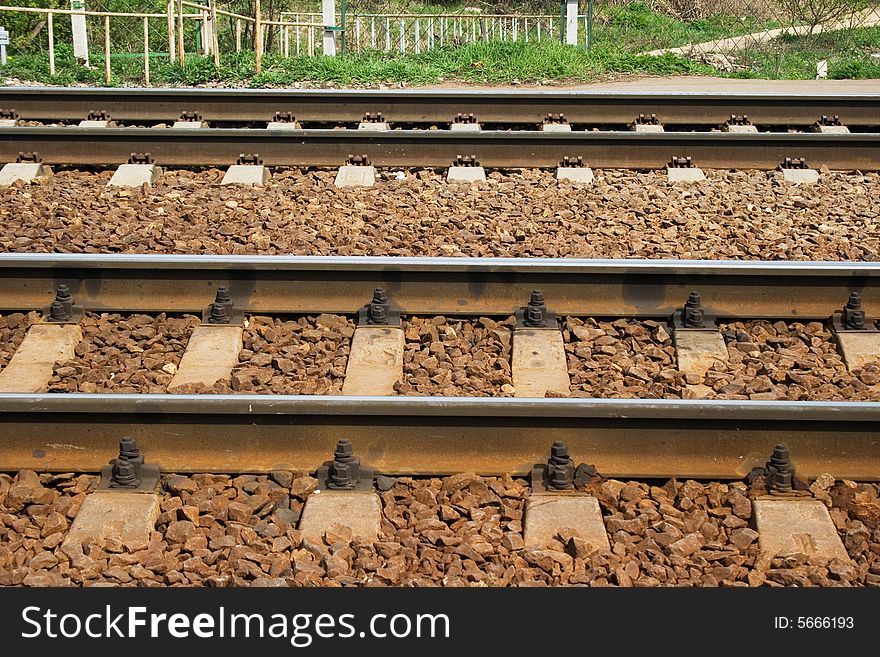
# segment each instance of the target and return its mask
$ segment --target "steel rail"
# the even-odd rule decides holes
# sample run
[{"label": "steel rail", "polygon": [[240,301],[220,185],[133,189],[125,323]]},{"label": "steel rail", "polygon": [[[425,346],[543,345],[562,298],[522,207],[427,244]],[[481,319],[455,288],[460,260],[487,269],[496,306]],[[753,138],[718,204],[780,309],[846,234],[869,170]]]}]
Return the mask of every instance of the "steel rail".
[{"label": "steel rail", "polygon": [[845,126],[880,126],[880,93],[757,93],[703,92],[559,91],[413,90],[279,90],[225,89],[140,89],[5,87],[0,90],[0,108],[15,109],[26,120],[80,120],[93,110],[107,110],[114,119],[133,121],[166,121],[175,119],[184,111],[199,111],[207,121],[270,121],[276,111],[291,111],[299,120],[319,122],[358,122],[367,112],[381,112],[389,121],[411,123],[449,123],[458,112],[473,112],[480,121],[491,123],[538,123],[549,113],[562,113],[573,123],[596,125],[631,123],[640,113],[655,114],[663,124],[720,125],[732,114],[745,114],[757,125],[811,125],[823,115],[839,115]]},{"label": "steel rail", "polygon": [[223,166],[235,163],[241,153],[258,154],[268,166],[339,166],[352,154],[365,154],[377,166],[447,167],[460,155],[475,155],[481,165],[492,167],[557,167],[564,156],[581,156],[589,166],[604,168],[654,169],[665,167],[672,157],[691,156],[696,166],[715,168],[775,169],[787,157],[804,158],[809,166],[848,170],[880,170],[880,134],[869,133],[831,135],[811,133],[771,133],[737,134],[719,132],[681,133],[586,132],[548,133],[537,131],[483,131],[479,133],[415,130],[376,132],[352,130],[300,130],[280,133],[263,129],[214,129],[186,130],[142,128],[17,127],[0,129],[0,161],[13,161],[20,152],[38,152],[48,164],[81,165],[117,165],[127,161],[131,154],[149,152],[161,166]]},{"label": "steel rail", "polygon": [[475,470],[484,474],[526,474],[533,463],[545,460],[552,441],[565,440],[576,462],[590,462],[607,476],[739,478],[765,464],[776,442],[789,445],[799,474],[809,478],[828,471],[839,477],[861,480],[880,479],[880,404],[842,402],[704,401],[606,399],[522,399],[216,395],[4,394],[0,396],[0,470],[96,471],[114,456],[120,436],[136,436],[148,459],[168,471],[269,471],[279,469],[314,469],[331,455],[337,439],[350,438],[364,462],[390,474],[444,474]]},{"label": "steel rail", "polygon": [[0,254],[0,310],[23,310],[48,306],[59,283],[69,287],[77,303],[92,311],[161,312],[201,312],[213,299],[217,286],[228,286],[236,306],[249,313],[353,313],[370,299],[374,288],[383,286],[405,314],[508,315],[525,304],[534,288],[543,290],[549,307],[561,315],[608,317],[667,317],[680,307],[691,290],[700,291],[707,313],[723,318],[826,319],[845,304],[851,291],[860,291],[868,315],[880,317],[880,262],[812,262],[444,258],[274,256],[228,256],[29,254]]}]

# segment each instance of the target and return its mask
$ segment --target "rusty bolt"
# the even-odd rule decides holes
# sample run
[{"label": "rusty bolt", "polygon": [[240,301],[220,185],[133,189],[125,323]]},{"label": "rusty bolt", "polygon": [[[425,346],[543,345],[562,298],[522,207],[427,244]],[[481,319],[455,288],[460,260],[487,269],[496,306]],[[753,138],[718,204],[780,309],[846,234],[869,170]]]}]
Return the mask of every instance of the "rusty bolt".
[{"label": "rusty bolt", "polygon": [[546,316],[547,309],[544,297],[543,292],[539,290],[533,290],[524,314],[524,324],[527,326],[543,326]]},{"label": "rusty bolt", "polygon": [[228,324],[231,320],[230,310],[232,306],[232,302],[228,288],[224,286],[219,286],[217,290],[214,303],[211,305],[208,323],[213,324]]},{"label": "rusty bolt", "polygon": [[57,287],[55,298],[50,307],[50,311],[48,320],[51,322],[65,322],[70,320],[72,316],[72,312],[73,300],[67,285],[62,284]]},{"label": "rusty bolt", "polygon": [[369,306],[367,318],[369,324],[383,325],[388,323],[388,318],[390,306],[385,290],[382,288],[376,288],[373,295],[373,298]]},{"label": "rusty bolt", "polygon": [[683,320],[685,327],[696,328],[701,328],[704,326],[705,310],[701,302],[700,294],[693,290],[689,295],[683,310]]},{"label": "rusty bolt", "polygon": [[865,328],[865,312],[861,300],[861,296],[859,292],[851,292],[847,303],[843,309],[843,323],[846,329],[861,330]]},{"label": "rusty bolt", "polygon": [[337,443],[329,470],[329,480],[326,486],[330,489],[340,490],[353,489],[356,483],[356,472],[360,461],[355,457],[351,441],[347,439],[340,439]]},{"label": "rusty bolt", "polygon": [[770,460],[767,467],[770,477],[770,491],[776,493],[784,493],[792,491],[793,475],[793,465],[791,459],[789,450],[785,444],[780,443],[774,447]]},{"label": "rusty bolt", "polygon": [[548,461],[548,488],[555,490],[565,490],[574,488],[573,482],[575,469],[574,463],[569,454],[568,448],[564,442],[560,441],[555,441],[551,448],[551,455]]}]

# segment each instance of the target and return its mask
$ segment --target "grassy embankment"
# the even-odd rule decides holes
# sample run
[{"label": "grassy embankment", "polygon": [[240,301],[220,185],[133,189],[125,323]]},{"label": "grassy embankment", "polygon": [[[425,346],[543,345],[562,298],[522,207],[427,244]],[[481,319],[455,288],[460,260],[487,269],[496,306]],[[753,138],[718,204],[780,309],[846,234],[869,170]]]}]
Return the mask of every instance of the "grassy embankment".
[{"label": "grassy embankment", "polygon": [[[480,84],[527,83],[546,80],[581,82],[615,74],[631,73],[655,75],[696,74],[722,74],[712,67],[690,58],[668,54],[658,57],[637,54],[648,49],[670,47],[741,34],[777,25],[727,16],[685,22],[650,11],[641,5],[629,5],[617,9],[605,8],[594,24],[592,48],[565,46],[554,41],[473,43],[451,48],[438,48],[422,53],[393,54],[375,51],[345,54],[336,57],[304,56],[285,58],[273,53],[264,56],[262,73],[254,75],[254,55],[248,52],[224,54],[217,69],[210,58],[189,55],[184,66],[169,62],[167,55],[151,55],[151,81],[154,86],[216,84],[258,87],[284,86],[303,81],[348,84],[402,83],[416,85],[456,82]],[[735,52],[731,58],[740,67],[730,76],[793,79],[814,77],[818,59],[829,60],[829,78],[880,78],[880,59],[872,56],[880,51],[880,26],[804,37],[783,38],[757,48]],[[11,53],[6,67],[0,67],[0,75],[36,82],[64,85],[79,83],[104,84],[104,69],[101,55],[92,56],[93,69],[86,69],[76,64],[69,45],[60,43],[56,49],[56,76],[49,76],[48,56],[42,52],[26,54]],[[143,57],[130,55],[112,58],[113,85],[137,85],[143,82]]]}]

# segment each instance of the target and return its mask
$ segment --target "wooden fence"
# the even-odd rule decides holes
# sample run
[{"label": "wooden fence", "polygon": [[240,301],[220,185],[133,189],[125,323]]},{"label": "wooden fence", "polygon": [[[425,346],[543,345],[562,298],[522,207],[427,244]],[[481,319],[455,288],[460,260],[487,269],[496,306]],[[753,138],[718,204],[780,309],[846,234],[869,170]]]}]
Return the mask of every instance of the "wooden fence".
[{"label": "wooden fence", "polygon": [[[588,16],[569,15],[564,25],[560,15],[532,15],[461,13],[451,14],[336,14],[334,0],[323,0],[324,13],[302,13],[282,12],[279,20],[263,20],[260,0],[255,0],[255,16],[247,16],[219,8],[214,1],[168,0],[165,13],[109,12],[0,5],[0,12],[20,12],[44,14],[47,37],[50,76],[56,74],[56,21],[58,17],[70,17],[75,57],[87,66],[89,62],[86,17],[91,21],[91,33],[103,33],[103,42],[92,44],[102,49],[105,80],[110,84],[112,76],[111,51],[111,28],[120,21],[128,21],[136,27],[125,34],[125,50],[132,54],[143,54],[143,80],[150,84],[150,57],[167,42],[167,60],[184,65],[187,49],[185,35],[195,22],[200,37],[194,48],[191,41],[189,51],[212,57],[215,66],[220,66],[220,16],[231,29],[232,36],[226,33],[226,47],[240,53],[243,47],[243,26],[247,25],[251,34],[256,73],[261,71],[266,39],[265,28],[275,26],[279,37],[274,43],[282,56],[326,54],[335,56],[337,38],[345,51],[353,52],[374,49],[389,52],[422,52],[433,48],[477,42],[558,39],[564,35],[569,43],[588,43]],[[582,41],[578,35],[578,23],[583,21]]]},{"label": "wooden fence", "polygon": [[[264,27],[268,25],[277,26],[281,29],[324,29],[324,23],[261,20],[260,0],[255,1],[255,16],[251,17],[220,9],[214,3],[202,4],[188,0],[168,0],[166,13],[108,12],[65,9],[8,6],[0,5],[0,12],[20,12],[45,14],[50,75],[56,75],[56,53],[55,22],[57,16],[81,16],[101,19],[100,28],[103,33],[103,53],[106,82],[110,82],[112,74],[111,61],[111,20],[130,19],[140,19],[143,38],[144,82],[150,84],[150,19],[161,19],[168,46],[167,54],[170,61],[183,64],[185,60],[185,21],[198,21],[201,25],[202,45],[198,54],[212,56],[216,67],[220,64],[220,50],[217,27],[219,16],[229,17],[234,23],[234,51],[242,51],[242,24],[253,24],[254,41],[253,45],[256,61],[256,73],[260,72],[265,39]],[[89,61],[86,53],[85,62]]]}]

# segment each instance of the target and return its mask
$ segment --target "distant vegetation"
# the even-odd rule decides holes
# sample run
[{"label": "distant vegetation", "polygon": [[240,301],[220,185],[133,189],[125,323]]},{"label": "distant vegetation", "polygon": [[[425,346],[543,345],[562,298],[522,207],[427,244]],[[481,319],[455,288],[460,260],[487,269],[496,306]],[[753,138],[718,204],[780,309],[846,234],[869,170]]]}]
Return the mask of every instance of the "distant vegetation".
[{"label": "distant vegetation", "polygon": [[[298,82],[349,84],[401,83],[416,85],[458,81],[478,84],[529,83],[545,80],[580,82],[620,73],[659,75],[699,74],[771,78],[814,78],[817,60],[829,61],[829,78],[880,78],[880,26],[784,38],[728,54],[729,68],[720,71],[699,59],[669,54],[657,57],[638,54],[647,50],[679,46],[777,27],[791,21],[765,10],[742,16],[702,13],[698,15],[685,6],[677,17],[651,10],[646,4],[597,2],[590,48],[566,46],[548,38],[538,43],[510,42],[474,43],[403,55],[373,51],[342,54],[334,58],[319,56],[280,57],[276,50],[264,55],[261,74],[255,75],[254,57],[251,52],[230,53],[231,47],[222,47],[221,66],[215,69],[212,59],[188,53],[185,66],[170,62],[166,53],[154,52],[151,56],[151,81],[153,85],[197,85],[286,86]],[[8,66],[0,68],[0,74],[22,80],[59,84],[87,83],[104,84],[103,48],[92,50],[90,70],[77,64],[62,30],[70,21],[57,20],[56,75],[50,77],[47,55],[41,41],[32,39],[30,48],[11,47]],[[143,56],[137,52],[137,40],[132,36],[132,49],[112,56],[113,85],[139,85],[143,78]],[[164,0],[105,0],[106,8],[156,10],[165,6]],[[405,6],[398,0],[349,1],[349,7],[366,7],[366,1],[373,2],[379,10]],[[164,32],[156,31],[156,51],[167,48]],[[25,24],[12,35],[22,40],[28,33]],[[67,0],[36,0],[39,5],[57,2],[66,6]],[[813,2],[858,2],[863,0],[809,0]],[[251,0],[240,0],[242,13],[246,13]],[[687,0],[670,0],[672,6],[685,5]],[[8,14],[0,14],[0,24],[8,24]],[[454,8],[477,4],[459,2]],[[430,8],[441,9],[436,1]]]}]

